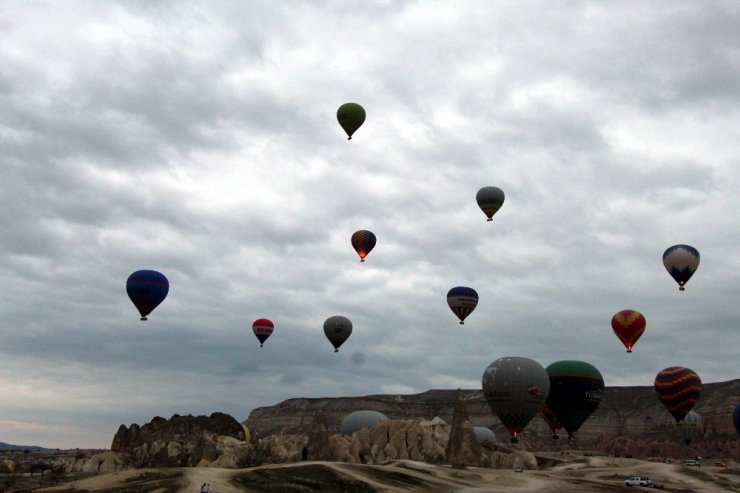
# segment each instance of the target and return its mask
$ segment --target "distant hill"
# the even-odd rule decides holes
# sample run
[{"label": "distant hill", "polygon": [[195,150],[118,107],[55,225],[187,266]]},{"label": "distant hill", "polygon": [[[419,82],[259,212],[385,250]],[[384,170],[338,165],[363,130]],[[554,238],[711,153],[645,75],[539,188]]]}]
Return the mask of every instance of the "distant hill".
[{"label": "distant hill", "polygon": [[0,450],[6,451],[9,450],[20,450],[39,451],[50,450],[43,447],[37,446],[17,445],[0,442]]}]

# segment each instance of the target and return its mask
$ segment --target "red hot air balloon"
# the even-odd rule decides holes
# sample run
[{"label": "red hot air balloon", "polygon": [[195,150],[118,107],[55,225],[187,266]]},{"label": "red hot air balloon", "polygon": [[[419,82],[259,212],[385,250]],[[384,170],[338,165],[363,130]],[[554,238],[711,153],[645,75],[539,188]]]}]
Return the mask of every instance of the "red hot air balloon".
[{"label": "red hot air balloon", "polygon": [[370,253],[376,244],[376,236],[371,231],[363,230],[358,230],[351,236],[351,244],[356,251],[363,263],[365,261],[365,257]]},{"label": "red hot air balloon", "polygon": [[641,313],[635,310],[628,309],[617,312],[611,320],[611,325],[614,332],[624,345],[630,354],[634,345],[643,333],[646,327],[646,319]]},{"label": "red hot air balloon", "polygon": [[260,347],[263,347],[263,344],[267,338],[271,335],[274,329],[274,323],[268,319],[261,318],[254,321],[252,325],[252,329],[255,335],[258,339],[260,343]]},{"label": "red hot air balloon", "polygon": [[669,367],[659,372],[656,376],[654,384],[655,391],[660,401],[678,423],[691,411],[701,394],[702,383],[697,373],[687,368],[681,367]]}]

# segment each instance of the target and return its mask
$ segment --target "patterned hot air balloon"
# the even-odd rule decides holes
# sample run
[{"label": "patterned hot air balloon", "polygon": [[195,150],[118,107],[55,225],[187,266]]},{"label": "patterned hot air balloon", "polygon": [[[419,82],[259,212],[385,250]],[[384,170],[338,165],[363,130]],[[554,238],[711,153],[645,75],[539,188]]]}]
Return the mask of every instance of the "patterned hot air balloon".
[{"label": "patterned hot air balloon", "polygon": [[688,245],[679,244],[670,247],[663,253],[663,263],[666,269],[669,273],[679,285],[679,290],[685,290],[685,285],[697,269],[700,262],[700,255],[697,249]]},{"label": "patterned hot air balloon", "polygon": [[563,425],[571,438],[598,406],[602,399],[604,387],[603,378],[598,369],[589,363],[579,361],[567,360],[553,363],[546,368],[550,381],[550,391],[546,401],[548,407]]},{"label": "patterned hot air balloon", "polygon": [[494,361],[485,370],[482,377],[482,388],[485,398],[493,412],[510,433],[512,443],[516,443],[519,435],[544,404],[550,389],[550,382],[547,372],[537,361],[524,357],[505,357]]},{"label": "patterned hot air balloon", "polygon": [[126,290],[129,297],[140,313],[142,321],[146,321],[148,316],[167,296],[169,289],[168,279],[162,273],[152,270],[140,270],[133,273],[128,277],[126,285]]},{"label": "patterned hot air balloon", "polygon": [[478,205],[487,217],[487,221],[492,221],[492,217],[500,208],[503,204],[505,199],[505,194],[500,188],[493,186],[488,186],[480,189],[479,190],[476,195],[476,200]]},{"label": "patterned hot air balloon", "polygon": [[558,430],[563,428],[563,424],[559,421],[557,417],[549,407],[545,404],[540,410],[540,415],[551,430],[553,439],[559,439]]},{"label": "patterned hot air balloon", "polygon": [[646,327],[646,319],[641,313],[635,310],[628,309],[617,312],[610,322],[614,332],[624,345],[630,354],[634,345],[643,333]]},{"label": "patterned hot air balloon", "polygon": [[344,316],[330,316],[324,323],[323,328],[326,336],[334,347],[336,352],[338,352],[339,347],[348,339],[352,332],[352,322]]},{"label": "patterned hot air balloon", "polygon": [[353,135],[356,131],[364,122],[366,117],[366,113],[363,107],[356,103],[345,103],[338,108],[337,113],[337,119],[339,123],[348,135],[348,140],[351,140]]},{"label": "patterned hot air balloon", "polygon": [[656,376],[654,384],[655,391],[660,401],[677,422],[681,421],[695,405],[701,394],[702,383],[698,375],[693,371],[687,368],[677,366],[666,368],[659,372]]},{"label": "patterned hot air balloon", "polygon": [[358,230],[351,235],[351,244],[356,251],[363,263],[365,261],[365,257],[370,253],[376,244],[376,236],[371,231],[363,230]]},{"label": "patterned hot air balloon", "polygon": [[477,293],[473,288],[458,286],[449,290],[447,294],[447,303],[450,308],[460,320],[459,324],[463,324],[466,317],[474,310],[478,303],[479,298]]},{"label": "patterned hot air balloon", "polygon": [[260,347],[263,347],[263,344],[268,337],[273,333],[274,327],[273,322],[265,318],[261,318],[254,321],[252,325],[252,329],[254,334],[260,342]]},{"label": "patterned hot air balloon", "polygon": [[695,439],[699,437],[702,433],[701,426],[701,416],[697,413],[693,411],[689,411],[683,419],[677,423],[678,432],[679,436],[684,443],[688,445]]}]

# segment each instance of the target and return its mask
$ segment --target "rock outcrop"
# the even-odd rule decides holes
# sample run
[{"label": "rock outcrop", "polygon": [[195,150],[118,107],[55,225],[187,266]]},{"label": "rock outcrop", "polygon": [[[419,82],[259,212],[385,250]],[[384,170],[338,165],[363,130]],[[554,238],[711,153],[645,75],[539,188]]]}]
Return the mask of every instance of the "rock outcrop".
[{"label": "rock outcrop", "polygon": [[466,403],[459,389],[456,394],[454,407],[452,417],[452,424],[446,449],[447,461],[454,467],[462,468],[470,466],[478,468],[481,464],[481,448],[477,440],[471,423],[469,418]]},{"label": "rock outcrop", "polygon": [[[670,443],[676,446],[683,446],[678,437],[674,421],[657,398],[652,386],[606,387],[599,407],[583,425],[572,442],[564,438],[552,441],[550,430],[540,417],[535,417],[523,432],[519,442],[528,450],[558,450],[569,448],[598,451],[609,454],[630,455],[636,458],[649,458],[660,443]],[[410,395],[376,395],[361,397],[290,399],[273,406],[254,409],[245,423],[252,430],[263,436],[277,433],[304,434],[308,432],[317,409],[322,409],[330,435],[339,431],[339,424],[344,416],[361,409],[369,409],[381,412],[392,420],[427,419],[437,416],[451,423],[455,390],[431,390],[420,394]],[[701,397],[694,409],[702,416],[702,437],[691,443],[696,455],[719,457],[736,457],[740,442],[732,422],[732,406],[727,404],[740,402],[740,379],[723,382],[704,383]],[[491,411],[480,390],[462,390],[462,394],[465,400],[472,425],[489,427],[500,437],[508,437],[508,432]],[[629,438],[631,444],[628,450],[622,442],[615,442],[619,438]],[[685,447],[678,456],[687,454]]]},{"label": "rock outcrop", "polygon": [[208,465],[214,463],[224,452],[224,448],[229,448],[220,437],[228,437],[241,442],[244,438],[244,429],[238,421],[229,415],[221,413],[214,413],[209,416],[186,416],[174,415],[168,420],[156,416],[151,422],[141,426],[133,423],[129,428],[121,424],[112,441],[111,451],[126,454],[127,460],[136,467],[167,467]]}]

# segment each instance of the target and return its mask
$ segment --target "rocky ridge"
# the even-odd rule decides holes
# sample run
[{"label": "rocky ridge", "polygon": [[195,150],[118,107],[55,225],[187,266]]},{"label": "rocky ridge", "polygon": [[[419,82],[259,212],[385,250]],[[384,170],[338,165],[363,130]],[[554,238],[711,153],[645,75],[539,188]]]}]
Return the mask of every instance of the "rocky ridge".
[{"label": "rocky ridge", "polygon": [[[740,400],[740,379],[728,381],[704,384],[701,397],[694,410],[702,416],[702,436],[687,447],[678,440],[674,421],[657,398],[652,386],[606,387],[599,407],[576,434],[576,440],[552,440],[550,430],[540,417],[535,417],[525,430],[521,439],[522,448],[529,450],[558,450],[566,448],[589,449],[615,455],[631,455],[635,457],[696,455],[740,457],[740,441],[732,423],[732,409]],[[254,409],[245,423],[251,431],[259,436],[275,434],[302,434],[310,428],[314,414],[320,408],[330,434],[338,432],[341,419],[352,412],[363,409],[378,410],[393,420],[429,420],[437,417],[451,423],[456,390],[430,390],[419,394],[409,395],[373,395],[361,397],[321,398],[304,398],[290,399],[273,406]],[[480,390],[461,390],[461,394],[466,404],[472,425],[489,427],[495,432],[498,441],[505,442],[509,434],[491,411]]]}]

